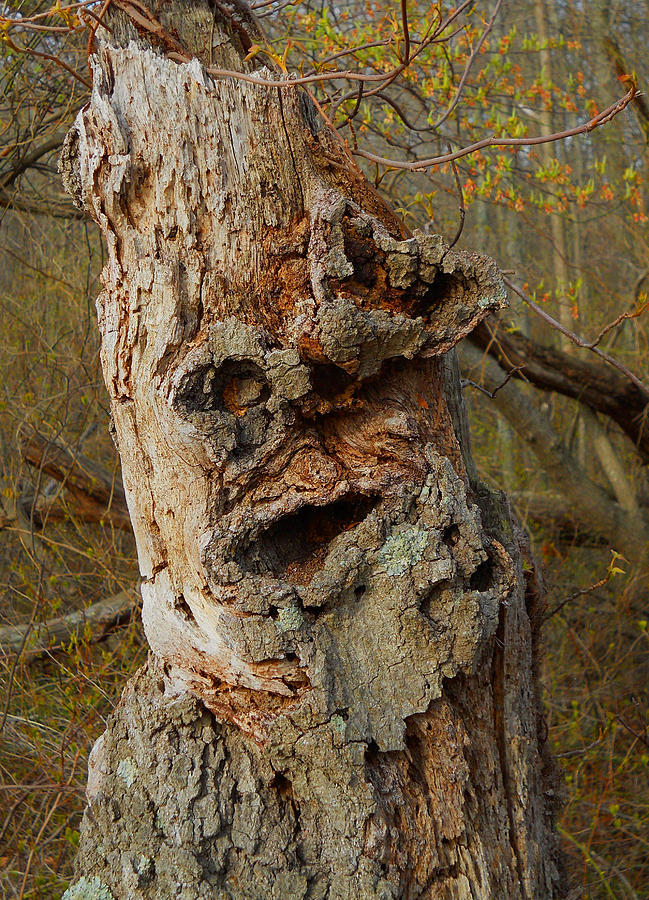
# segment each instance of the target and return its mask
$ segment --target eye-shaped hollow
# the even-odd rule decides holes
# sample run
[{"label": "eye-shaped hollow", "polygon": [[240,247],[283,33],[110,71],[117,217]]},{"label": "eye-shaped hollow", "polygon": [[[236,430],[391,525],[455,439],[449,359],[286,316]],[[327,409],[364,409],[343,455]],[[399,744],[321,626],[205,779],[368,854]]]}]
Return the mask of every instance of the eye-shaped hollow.
[{"label": "eye-shaped hollow", "polygon": [[176,396],[176,407],[184,416],[196,413],[232,414],[238,418],[244,417],[250,409],[262,405],[269,399],[271,391],[264,372],[258,364],[248,359],[239,360],[227,359],[219,365],[207,363],[197,368],[187,375]]},{"label": "eye-shaped hollow", "polygon": [[228,357],[220,361],[211,354],[190,364],[172,394],[172,406],[175,413],[192,425],[186,438],[194,448],[201,446],[210,461],[222,464],[227,459],[252,462],[254,451],[267,441],[272,414],[267,407],[272,393],[271,382],[262,366],[262,360],[248,357]]}]

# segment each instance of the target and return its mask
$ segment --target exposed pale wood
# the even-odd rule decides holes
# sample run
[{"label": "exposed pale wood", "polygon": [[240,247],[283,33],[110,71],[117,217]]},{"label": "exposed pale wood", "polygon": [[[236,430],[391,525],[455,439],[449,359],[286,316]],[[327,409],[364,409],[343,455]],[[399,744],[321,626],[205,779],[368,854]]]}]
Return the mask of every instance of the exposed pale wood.
[{"label": "exposed pale wood", "polygon": [[[100,225],[109,252],[98,307],[102,354],[142,573],[145,629],[152,651],[149,666],[130,683],[115,717],[93,752],[75,892],[85,887],[115,898],[255,898],[365,900],[384,898],[548,898],[559,895],[553,817],[552,768],[545,750],[536,676],[536,626],[540,604],[523,539],[502,500],[479,489],[467,474],[466,424],[456,364],[443,365],[443,356],[506,296],[494,263],[485,257],[449,250],[438,236],[407,235],[299,90],[209,78],[198,59],[179,65],[163,55],[171,40],[158,31],[154,53],[121,12],[113,21],[115,46],[102,44],[95,59],[93,95],[68,138],[62,162],[66,185]],[[244,3],[176,2],[151,6],[164,30],[222,69],[255,68],[241,58],[256,36]]]}]

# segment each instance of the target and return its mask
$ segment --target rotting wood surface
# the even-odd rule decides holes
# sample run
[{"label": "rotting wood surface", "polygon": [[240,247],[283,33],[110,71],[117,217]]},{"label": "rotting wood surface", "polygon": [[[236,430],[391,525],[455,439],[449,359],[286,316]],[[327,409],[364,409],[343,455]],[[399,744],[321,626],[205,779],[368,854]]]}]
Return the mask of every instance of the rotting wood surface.
[{"label": "rotting wood surface", "polygon": [[73,898],[454,898],[549,898],[558,895],[549,764],[542,745],[533,627],[539,597],[523,576],[524,543],[503,502],[472,484],[465,468],[457,374],[444,355],[506,297],[494,263],[486,257],[448,250],[438,236],[406,235],[300,91],[208,77],[202,62],[240,70],[250,23],[237,4],[178,3],[153,6],[163,25],[202,58],[182,65],[153,49],[117,16],[112,40],[97,49],[92,97],[68,137],[61,165],[67,186],[101,228],[109,252],[98,308],[102,355],[140,562],[146,635],[153,651],[148,666],[131,681],[105,734],[95,746]]}]

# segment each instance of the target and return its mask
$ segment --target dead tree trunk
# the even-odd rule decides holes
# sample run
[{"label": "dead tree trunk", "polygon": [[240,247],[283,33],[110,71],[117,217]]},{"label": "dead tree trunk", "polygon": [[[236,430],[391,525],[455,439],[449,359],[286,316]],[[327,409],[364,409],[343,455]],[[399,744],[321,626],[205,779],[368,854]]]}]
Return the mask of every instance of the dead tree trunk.
[{"label": "dead tree trunk", "polygon": [[[503,502],[472,481],[459,380],[451,348],[505,298],[494,262],[486,258],[447,250],[439,237],[409,236],[355,167],[303,92],[259,83],[279,76],[242,57],[257,38],[255,24],[237,0],[154,4],[155,23],[138,8],[138,33],[123,12],[113,15],[111,40],[97,49],[92,97],[68,137],[61,167],[68,187],[101,227],[109,253],[98,307],[102,354],[143,580],[144,622],[152,652],[148,666],[134,678],[92,755],[76,880],[67,898],[282,898],[458,898],[550,898],[558,895],[550,774],[537,691],[535,633],[538,595],[525,578],[524,543]],[[209,76],[207,65],[248,73],[252,80]],[[184,64],[178,46],[199,57]],[[154,49],[141,36],[155,31]]]}]

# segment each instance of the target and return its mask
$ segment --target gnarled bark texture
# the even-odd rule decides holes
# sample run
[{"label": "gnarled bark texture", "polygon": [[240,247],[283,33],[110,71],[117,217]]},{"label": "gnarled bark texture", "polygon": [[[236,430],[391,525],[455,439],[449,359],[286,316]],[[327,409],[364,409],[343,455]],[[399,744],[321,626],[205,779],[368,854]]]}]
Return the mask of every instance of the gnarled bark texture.
[{"label": "gnarled bark texture", "polygon": [[[135,677],[93,754],[76,879],[67,898],[349,898],[549,898],[558,895],[549,764],[545,757],[535,669],[535,588],[525,591],[524,546],[503,501],[480,491],[467,475],[465,429],[452,347],[505,298],[495,265],[489,258],[447,250],[440,238],[406,235],[299,89],[260,84],[278,75],[242,58],[259,35],[241,3],[176,3],[156,5],[156,49],[146,44],[121,12],[94,59],[93,95],[68,138],[62,165],[67,184],[103,230],[109,253],[98,305],[102,355],[143,579],[144,624],[152,652],[148,666]],[[245,72],[252,80],[211,77],[204,65]],[[198,58],[182,63],[179,44]]]}]

